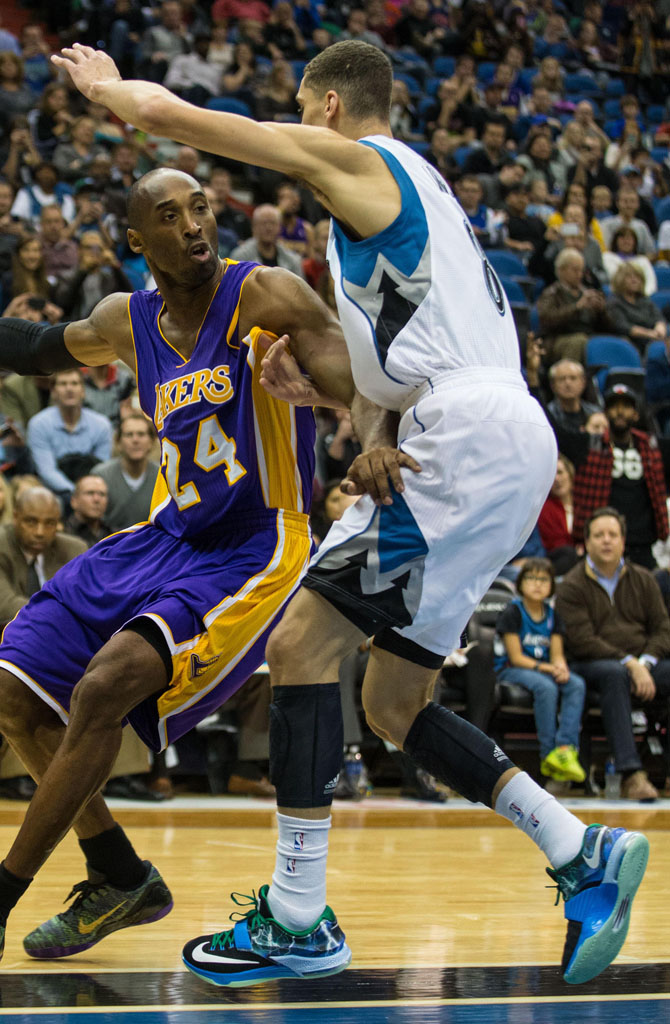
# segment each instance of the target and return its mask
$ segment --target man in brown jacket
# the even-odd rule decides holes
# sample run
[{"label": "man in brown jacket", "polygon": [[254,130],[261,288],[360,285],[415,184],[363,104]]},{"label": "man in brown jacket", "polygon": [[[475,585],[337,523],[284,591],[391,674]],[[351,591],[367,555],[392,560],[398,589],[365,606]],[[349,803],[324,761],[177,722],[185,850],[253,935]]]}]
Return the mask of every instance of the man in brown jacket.
[{"label": "man in brown jacket", "polygon": [[635,744],[631,721],[631,694],[643,702],[670,696],[670,620],[657,583],[647,570],[624,560],[625,520],[612,506],[596,510],[587,521],[585,527],[586,558],[569,572],[557,589],[556,608],[565,625],[566,651],[573,670],[585,678],[587,685],[599,691],[605,730],[613,753],[616,770],[622,774],[622,798],[651,801],[659,794],[643,770]]},{"label": "man in brown jacket", "polygon": [[597,333],[612,333],[612,324],[607,312],[605,298],[602,292],[584,286],[584,256],[576,249],[567,245],[557,256],[554,264],[557,281],[542,292],[537,303],[540,327],[549,351],[549,362],[553,363],[560,359],[565,358],[584,364],[586,344],[590,336]]}]

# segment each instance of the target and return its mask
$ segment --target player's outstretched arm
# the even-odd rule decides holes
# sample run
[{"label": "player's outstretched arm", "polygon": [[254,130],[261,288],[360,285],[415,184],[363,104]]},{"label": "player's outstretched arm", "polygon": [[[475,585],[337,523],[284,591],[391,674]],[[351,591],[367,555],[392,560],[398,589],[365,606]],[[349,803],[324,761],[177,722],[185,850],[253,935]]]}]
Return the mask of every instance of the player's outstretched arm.
[{"label": "player's outstretched arm", "polygon": [[88,99],[103,104],[123,120],[143,130],[243,162],[277,170],[291,176],[300,176],[329,195],[334,186],[336,192],[352,187],[352,176],[360,176],[366,167],[376,167],[375,155],[368,150],[326,128],[272,122],[260,123],[242,116],[200,108],[178,98],[163,86],[138,80],[123,81],[113,60],[105,53],[77,43],[51,59],[54,64],[68,72],[76,86]]},{"label": "player's outstretched arm", "polygon": [[95,308],[87,320],[55,325],[34,322],[11,317],[0,318],[0,367],[22,375],[48,375],[58,371],[86,365],[101,365],[121,358],[134,368],[132,339],[127,315],[127,295],[117,294],[103,299]]}]

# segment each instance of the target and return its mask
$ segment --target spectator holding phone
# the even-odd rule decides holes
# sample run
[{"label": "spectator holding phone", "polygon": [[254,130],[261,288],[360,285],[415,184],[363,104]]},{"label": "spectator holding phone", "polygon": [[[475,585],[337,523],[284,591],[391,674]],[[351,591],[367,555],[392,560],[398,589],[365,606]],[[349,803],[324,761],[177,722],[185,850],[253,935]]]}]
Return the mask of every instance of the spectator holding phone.
[{"label": "spectator holding phone", "polygon": [[106,246],[99,231],[87,231],[81,236],[79,248],[79,264],[76,269],[65,274],[56,289],[56,295],[63,308],[64,316],[68,319],[77,320],[86,318],[101,299],[114,292],[131,292],[133,289],[112,250]]},{"label": "spectator holding phone", "polygon": [[41,313],[40,319],[48,319],[52,322],[56,322],[62,314],[62,310],[51,301],[53,297],[53,288],[46,275],[42,243],[36,235],[27,235],[20,239],[12,257],[12,269],[4,274],[0,282],[3,302],[23,295],[27,296],[26,302],[28,307]]}]

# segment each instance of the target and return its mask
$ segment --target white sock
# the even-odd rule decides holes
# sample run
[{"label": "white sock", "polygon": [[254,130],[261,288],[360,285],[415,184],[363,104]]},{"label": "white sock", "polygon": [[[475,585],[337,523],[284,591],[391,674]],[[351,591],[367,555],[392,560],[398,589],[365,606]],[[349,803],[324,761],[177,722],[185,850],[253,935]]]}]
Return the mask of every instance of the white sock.
[{"label": "white sock", "polygon": [[525,772],[514,775],[501,791],[496,801],[495,812],[509,820],[529,837],[545,854],[554,868],[563,867],[580,852],[587,827],[564,807],[550,794],[536,784]]},{"label": "white sock", "polygon": [[273,918],[292,931],[302,931],[311,927],[320,917],[326,907],[326,868],[328,848],[328,833],[331,826],[331,819],[311,820],[296,818],[277,813],[278,827],[277,851],[275,868],[267,898]]}]

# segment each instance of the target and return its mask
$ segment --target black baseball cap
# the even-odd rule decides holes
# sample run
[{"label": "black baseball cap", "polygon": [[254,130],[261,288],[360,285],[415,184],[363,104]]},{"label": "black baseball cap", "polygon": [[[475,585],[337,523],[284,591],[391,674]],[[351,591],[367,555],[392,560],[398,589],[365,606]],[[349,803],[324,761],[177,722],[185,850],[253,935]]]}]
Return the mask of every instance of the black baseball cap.
[{"label": "black baseball cap", "polygon": [[606,408],[615,401],[621,399],[629,401],[637,410],[638,406],[638,397],[634,389],[623,383],[618,383],[607,389],[604,395],[604,402]]}]

